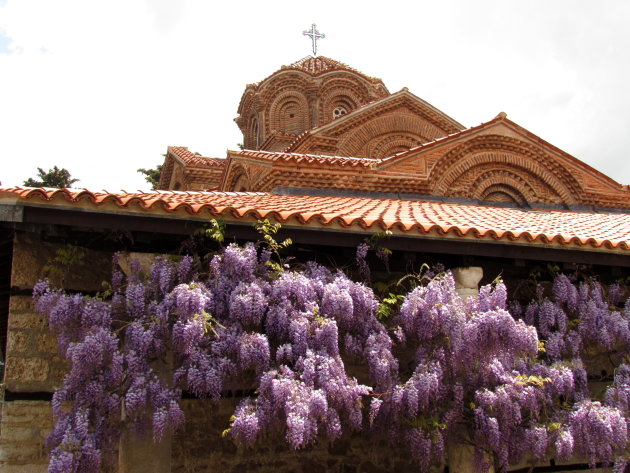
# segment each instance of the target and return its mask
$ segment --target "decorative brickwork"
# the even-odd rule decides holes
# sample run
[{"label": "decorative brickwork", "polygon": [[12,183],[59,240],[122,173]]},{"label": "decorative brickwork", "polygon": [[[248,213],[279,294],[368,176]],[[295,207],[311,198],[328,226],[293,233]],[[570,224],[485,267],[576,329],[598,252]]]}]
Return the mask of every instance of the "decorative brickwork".
[{"label": "decorative brickwork", "polygon": [[280,150],[285,148],[300,134],[313,128],[324,125],[348,114],[365,104],[390,95],[380,79],[371,78],[337,61],[323,57],[309,57],[284,67],[261,82],[247,86],[240,103],[236,121],[243,133],[245,147],[249,149]]},{"label": "decorative brickwork", "polygon": [[[363,157],[372,158],[384,158],[464,129],[461,125],[423,100],[410,93],[406,88],[398,92],[340,116],[338,120],[308,131],[296,139],[287,147],[286,151],[297,153]],[[328,146],[321,147],[322,139],[329,139]]]},{"label": "decorative brickwork", "polygon": [[225,165],[225,159],[212,158],[201,156],[191,152],[185,147],[179,147],[169,146],[158,185],[158,189],[188,190],[217,190],[223,176]]},{"label": "decorative brickwork", "polygon": [[[406,120],[410,123],[417,118],[411,115],[399,115],[388,120],[385,115],[359,125],[338,141],[329,145],[341,150],[361,146],[371,158],[335,156],[322,156],[311,154],[255,152],[249,151],[229,152],[221,189],[226,190],[272,191],[281,187],[329,189],[346,189],[392,193],[400,192],[430,196],[452,197],[482,201],[510,203],[526,207],[547,204],[572,207],[576,206],[630,208],[630,190],[582,162],[547,143],[508,119],[502,114],[493,120],[470,129],[448,135],[383,158],[379,156],[405,147],[417,137],[403,132],[379,134],[378,124],[398,123],[401,130]],[[233,187],[235,173],[248,174],[248,168],[252,169],[248,175],[255,176],[245,187]],[[309,134],[297,147],[305,147],[310,143],[324,143],[315,141],[316,135]]]},{"label": "decorative brickwork", "polygon": [[259,83],[247,86],[239,105],[237,122],[244,135],[245,151],[229,151],[226,160],[196,157],[185,148],[170,147],[160,182],[160,189],[187,190],[257,191],[269,192],[286,187],[412,194],[500,203],[528,207],[544,204],[567,208],[586,207],[630,208],[630,190],[507,119],[503,112],[493,120],[468,129],[406,89],[390,95],[380,79],[374,79],[332,59],[310,56],[289,66],[285,66]]}]

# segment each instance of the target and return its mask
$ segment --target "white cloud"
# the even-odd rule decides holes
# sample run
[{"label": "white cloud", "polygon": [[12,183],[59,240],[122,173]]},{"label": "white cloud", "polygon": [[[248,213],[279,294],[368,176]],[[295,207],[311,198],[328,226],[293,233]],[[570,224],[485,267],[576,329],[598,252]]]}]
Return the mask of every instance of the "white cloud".
[{"label": "white cloud", "polygon": [[532,1],[525,3],[497,1],[391,2],[324,1],[314,4],[283,1],[267,2],[253,1],[227,2],[147,0],[57,0],[9,0],[3,5],[0,0],[0,28],[11,40],[12,55],[0,55],[0,179],[4,185],[16,185],[35,174],[36,167],[66,166],[87,188],[132,189],[145,186],[136,168],[157,165],[168,144],[183,145],[206,155],[224,156],[226,148],[235,148],[242,138],[233,120],[245,83],[255,82],[310,53],[310,41],[301,34],[314,21],[327,38],[319,43],[319,53],[341,60],[370,75],[381,77],[392,92],[404,86],[469,127],[490,119],[500,111],[543,138],[626,184],[630,182],[630,166],[625,158],[630,145],[625,126],[630,117],[630,100],[625,90],[630,77],[624,46],[630,43],[630,30],[626,29],[630,8],[623,0],[608,0],[605,7],[584,1]]}]

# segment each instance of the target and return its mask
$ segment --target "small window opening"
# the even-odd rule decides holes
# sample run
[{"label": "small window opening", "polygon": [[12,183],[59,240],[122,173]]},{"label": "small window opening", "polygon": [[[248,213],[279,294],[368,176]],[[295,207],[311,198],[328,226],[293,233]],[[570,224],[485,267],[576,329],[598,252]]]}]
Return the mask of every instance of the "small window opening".
[{"label": "small window opening", "polygon": [[347,114],[347,110],[343,107],[341,106],[337,106],[333,111],[333,119],[335,119],[339,118],[344,115]]}]

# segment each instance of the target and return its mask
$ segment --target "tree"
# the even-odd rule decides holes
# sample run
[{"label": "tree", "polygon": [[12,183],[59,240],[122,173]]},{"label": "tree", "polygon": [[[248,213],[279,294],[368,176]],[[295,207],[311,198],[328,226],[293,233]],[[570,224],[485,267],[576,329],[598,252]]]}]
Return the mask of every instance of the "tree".
[{"label": "tree", "polygon": [[59,169],[56,165],[54,167],[46,172],[41,168],[38,167],[38,180],[31,178],[24,181],[24,186],[35,187],[42,187],[65,188],[71,187],[74,183],[79,181],[79,179],[72,178],[69,171],[64,168]]},{"label": "tree", "polygon": [[151,169],[140,168],[136,171],[145,175],[145,180],[152,185],[151,189],[153,190],[157,189],[159,182],[160,176],[162,169],[162,163]]}]

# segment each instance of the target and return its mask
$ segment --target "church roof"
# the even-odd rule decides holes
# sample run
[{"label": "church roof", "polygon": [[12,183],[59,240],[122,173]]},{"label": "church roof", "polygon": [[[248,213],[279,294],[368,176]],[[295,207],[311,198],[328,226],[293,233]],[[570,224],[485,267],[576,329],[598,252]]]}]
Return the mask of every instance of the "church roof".
[{"label": "church roof", "polygon": [[173,146],[169,146],[167,150],[171,153],[184,164],[191,167],[199,167],[208,168],[225,166],[226,159],[206,157],[189,151],[187,147]]},{"label": "church roof", "polygon": [[266,161],[315,165],[320,164],[338,166],[367,167],[372,167],[384,161],[380,159],[353,157],[333,156],[283,152],[279,152],[256,150],[241,150],[239,151],[229,151],[229,156]]},{"label": "church roof", "polygon": [[532,210],[467,204],[390,199],[318,196],[285,196],[269,193],[199,192],[159,191],[147,192],[93,192],[88,190],[14,187],[0,190],[0,204],[63,208],[108,213],[146,215],[200,220],[215,217],[234,222],[247,222],[268,218],[279,222],[289,228],[299,228],[341,230],[365,233],[389,230],[396,235],[452,240],[506,243],[540,247],[611,252],[626,254],[630,251],[630,215],[620,213],[555,211],[551,210]]},{"label": "church roof", "polygon": [[382,84],[382,79],[369,76],[339,61],[323,56],[307,56],[289,65],[284,65],[278,70],[268,76],[264,79],[254,84],[250,84],[248,87],[252,86],[256,88],[279,73],[286,71],[294,70],[306,73],[312,76],[317,76],[331,72],[338,71],[345,71],[354,73],[374,84]]},{"label": "church roof", "polygon": [[310,55],[291,64],[288,68],[298,69],[313,75],[318,75],[322,73],[337,70],[348,70],[363,75],[361,72],[341,62],[324,56],[320,56],[314,57]]},{"label": "church roof", "polygon": [[294,138],[285,151],[290,152],[299,150],[301,145],[312,136],[321,135],[335,134],[335,129],[345,131],[353,128],[356,124],[365,122],[369,118],[374,118],[379,113],[405,104],[420,115],[424,116],[443,131],[445,135],[455,134],[465,130],[464,126],[443,112],[409,91],[406,87],[397,92],[362,105],[349,113],[335,120],[315,128],[303,132]]}]

